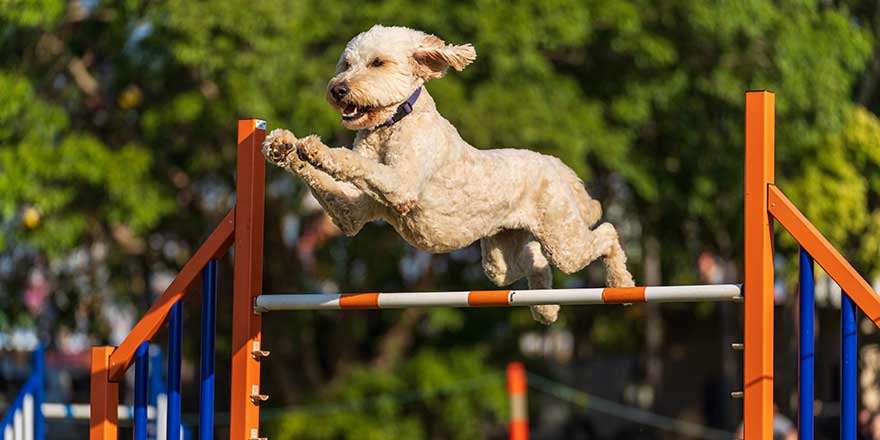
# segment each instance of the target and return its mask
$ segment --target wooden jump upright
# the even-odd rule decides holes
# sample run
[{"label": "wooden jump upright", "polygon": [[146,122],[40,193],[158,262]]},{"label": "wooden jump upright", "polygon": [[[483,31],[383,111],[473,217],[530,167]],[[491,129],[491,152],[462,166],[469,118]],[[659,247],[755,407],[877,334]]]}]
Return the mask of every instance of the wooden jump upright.
[{"label": "wooden jump upright", "polygon": [[683,301],[736,300],[745,296],[744,374],[743,381],[745,438],[749,440],[772,439],[773,411],[773,267],[772,226],[774,217],[850,296],[872,321],[880,324],[880,298],[852,267],[806,219],[774,184],[774,94],[766,91],[746,92],[745,118],[744,283],[742,287],[735,285],[513,291],[485,291],[300,295],[262,295],[265,162],[261,154],[261,145],[265,137],[265,122],[257,119],[240,120],[238,126],[236,206],[215,229],[151,308],[118,347],[94,347],[92,351],[90,439],[115,440],[117,436],[116,405],[118,401],[118,384],[134,360],[138,346],[152,339],[165,322],[172,307],[191,293],[191,285],[209,262],[222,256],[234,242],[233,311],[230,422],[230,438],[236,440],[259,440],[259,404],[268,398],[260,390],[260,360],[269,354],[261,348],[261,313],[277,310],[294,310],[423,307],[483,307],[518,306],[543,303],[600,304]]},{"label": "wooden jump upright", "polygon": [[745,309],[744,370],[743,386],[744,398],[744,425],[745,439],[772,439],[773,407],[773,325],[774,318],[772,224],[767,208],[768,186],[774,182],[774,139],[775,135],[774,118],[775,95],[767,91],[755,91],[746,93],[744,204],[744,285]]},{"label": "wooden jump upright", "polygon": [[261,153],[261,146],[265,136],[265,122],[257,119],[239,120],[238,133],[235,221],[236,225],[234,265],[233,318],[230,423],[230,439],[259,439],[259,404],[265,399],[260,390],[260,360],[263,352],[260,347],[261,339],[261,318],[253,309],[255,297],[262,291],[262,276],[265,170],[265,160]]}]

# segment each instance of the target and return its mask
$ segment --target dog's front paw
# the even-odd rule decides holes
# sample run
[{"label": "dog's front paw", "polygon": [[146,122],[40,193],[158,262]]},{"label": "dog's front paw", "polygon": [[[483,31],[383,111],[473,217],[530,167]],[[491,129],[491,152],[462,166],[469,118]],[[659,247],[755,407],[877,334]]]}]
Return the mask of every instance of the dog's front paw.
[{"label": "dog's front paw", "polygon": [[288,157],[295,148],[298,141],[292,132],[282,129],[275,129],[267,136],[262,146],[262,152],[268,161],[278,166],[284,167],[288,161]]},{"label": "dog's front paw", "polygon": [[325,151],[326,147],[322,144],[319,137],[314,135],[310,135],[297,142],[297,149],[296,154],[298,155],[299,159],[307,162],[320,169],[326,169],[330,162],[327,152]]}]

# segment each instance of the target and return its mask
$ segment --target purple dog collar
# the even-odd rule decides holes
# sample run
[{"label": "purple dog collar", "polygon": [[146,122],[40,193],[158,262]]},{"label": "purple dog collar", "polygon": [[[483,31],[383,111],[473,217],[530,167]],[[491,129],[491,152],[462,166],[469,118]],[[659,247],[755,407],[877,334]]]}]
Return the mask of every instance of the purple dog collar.
[{"label": "purple dog collar", "polygon": [[413,107],[417,100],[419,96],[421,91],[421,86],[413,92],[407,100],[398,107],[396,112],[393,116],[379,127],[387,127],[392,125],[396,123],[402,119],[413,111]]}]

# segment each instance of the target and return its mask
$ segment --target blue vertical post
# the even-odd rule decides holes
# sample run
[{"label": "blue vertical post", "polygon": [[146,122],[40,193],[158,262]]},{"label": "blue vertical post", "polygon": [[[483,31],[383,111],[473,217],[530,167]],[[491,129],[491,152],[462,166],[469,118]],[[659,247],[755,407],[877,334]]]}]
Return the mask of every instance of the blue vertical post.
[{"label": "blue vertical post", "polygon": [[200,440],[213,440],[214,434],[214,409],[215,369],[214,363],[215,349],[217,259],[212,259],[206,266],[203,273],[203,295],[200,370],[201,385],[199,436]]},{"label": "blue vertical post", "polygon": [[842,291],[841,298],[841,424],[840,431],[842,440],[856,440],[857,404],[857,340],[856,309],[853,302],[846,293]]},{"label": "blue vertical post", "polygon": [[799,290],[799,373],[798,392],[799,396],[798,415],[798,431],[800,440],[814,440],[814,416],[813,412],[814,398],[814,311],[815,307],[814,296],[814,265],[812,257],[801,247],[800,252]]},{"label": "blue vertical post", "polygon": [[143,342],[138,348],[135,355],[135,387],[133,423],[133,434],[134,440],[147,440],[148,406],[149,359],[149,342]]},{"label": "blue vertical post", "polygon": [[45,347],[39,343],[33,355],[33,373],[36,378],[36,383],[33,391],[34,405],[34,425],[33,430],[34,436],[34,440],[45,440],[45,422],[42,410],[42,404],[45,398]]},{"label": "blue vertical post", "polygon": [[169,323],[168,363],[167,380],[168,403],[167,436],[167,440],[179,440],[181,433],[181,399],[180,395],[181,379],[182,333],[182,304],[179,300],[171,309]]}]

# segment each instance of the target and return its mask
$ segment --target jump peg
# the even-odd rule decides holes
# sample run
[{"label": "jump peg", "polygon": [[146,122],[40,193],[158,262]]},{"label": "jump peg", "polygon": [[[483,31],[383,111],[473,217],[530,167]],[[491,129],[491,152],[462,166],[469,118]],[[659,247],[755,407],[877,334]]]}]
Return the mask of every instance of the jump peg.
[{"label": "jump peg", "polygon": [[259,435],[257,429],[253,429],[252,428],[251,433],[249,440],[267,440],[267,437],[259,437]]},{"label": "jump peg", "polygon": [[730,347],[734,350],[740,351],[744,350],[744,344],[742,343],[732,343]]},{"label": "jump peg", "polygon": [[268,395],[260,394],[259,387],[258,385],[253,385],[252,388],[251,400],[254,405],[259,405],[268,400],[269,396]]},{"label": "jump peg", "polygon": [[744,392],[742,391],[735,391],[730,393],[731,398],[738,399],[742,399],[744,396]]},{"label": "jump peg", "polygon": [[260,361],[270,355],[270,351],[261,350],[260,342],[254,342],[253,345],[252,356],[255,360]]}]

